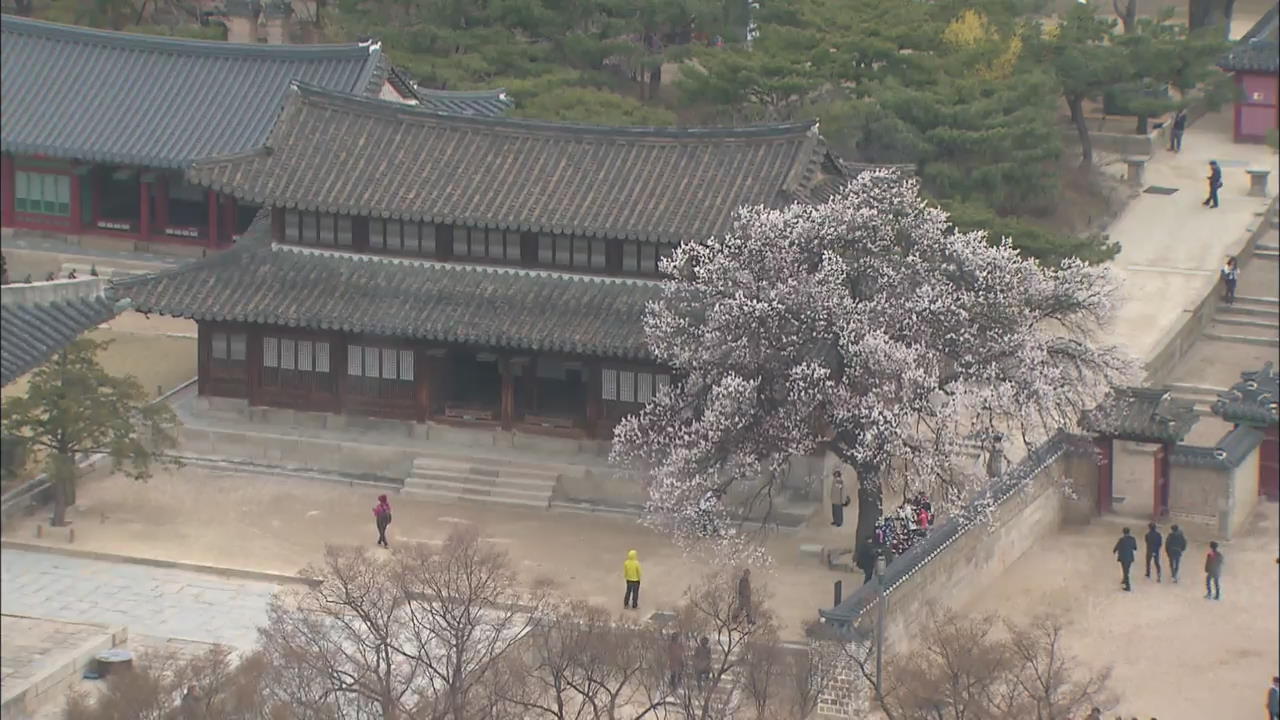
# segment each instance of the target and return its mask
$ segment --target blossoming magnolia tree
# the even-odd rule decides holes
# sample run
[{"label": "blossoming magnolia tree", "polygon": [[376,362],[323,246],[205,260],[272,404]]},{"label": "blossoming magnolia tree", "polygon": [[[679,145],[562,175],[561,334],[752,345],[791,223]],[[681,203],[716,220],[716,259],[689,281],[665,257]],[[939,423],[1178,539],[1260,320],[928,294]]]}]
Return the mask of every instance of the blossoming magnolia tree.
[{"label": "blossoming magnolia tree", "polygon": [[[991,245],[982,232],[958,233],[941,210],[925,205],[916,181],[886,170],[863,173],[825,204],[742,208],[727,235],[681,246],[662,268],[672,278],[646,315],[646,336],[657,358],[675,368],[678,380],[615,430],[613,459],[647,477],[649,521],[690,542],[711,535],[715,543],[749,547],[750,534],[730,517],[768,518],[791,456],[812,453],[823,445],[858,472],[858,546],[871,535],[889,481],[930,489],[955,503],[986,479],[955,460],[963,439],[999,428],[1033,442],[1074,420],[1135,367],[1126,353],[1097,339],[1112,317],[1118,287],[1107,269],[1069,260],[1052,269],[1018,256],[1008,241]],[[707,497],[723,498],[709,511]],[[716,532],[706,532],[713,511]]]}]

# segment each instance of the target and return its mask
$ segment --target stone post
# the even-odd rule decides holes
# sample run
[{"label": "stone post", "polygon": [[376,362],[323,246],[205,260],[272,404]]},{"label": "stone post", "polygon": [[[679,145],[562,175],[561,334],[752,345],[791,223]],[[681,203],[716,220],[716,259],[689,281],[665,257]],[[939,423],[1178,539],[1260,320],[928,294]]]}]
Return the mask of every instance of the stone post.
[{"label": "stone post", "polygon": [[1125,157],[1125,161],[1127,168],[1127,174],[1126,179],[1129,184],[1136,186],[1143,186],[1145,177],[1145,168],[1147,157]]},{"label": "stone post", "polygon": [[1250,180],[1249,196],[1268,198],[1268,188],[1269,170],[1260,169],[1258,170],[1247,170]]}]

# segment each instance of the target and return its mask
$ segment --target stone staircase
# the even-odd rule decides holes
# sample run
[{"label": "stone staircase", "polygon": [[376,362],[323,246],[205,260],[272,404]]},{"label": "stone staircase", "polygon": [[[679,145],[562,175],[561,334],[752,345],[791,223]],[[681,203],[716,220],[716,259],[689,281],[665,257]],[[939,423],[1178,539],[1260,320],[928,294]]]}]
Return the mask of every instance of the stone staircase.
[{"label": "stone staircase", "polygon": [[1208,417],[1213,415],[1211,408],[1213,404],[1218,398],[1219,393],[1226,392],[1226,388],[1217,388],[1208,386],[1180,383],[1168,383],[1168,387],[1175,398],[1194,402],[1196,413],[1203,417]]},{"label": "stone staircase", "polygon": [[567,466],[518,459],[432,455],[415,458],[404,484],[403,494],[452,502],[471,501],[548,510],[557,483],[562,475],[571,471]]},{"label": "stone staircase", "polygon": [[1280,343],[1280,299],[1248,296],[1237,296],[1234,305],[1219,304],[1212,321],[1203,335],[1206,339],[1267,346],[1275,346]]}]

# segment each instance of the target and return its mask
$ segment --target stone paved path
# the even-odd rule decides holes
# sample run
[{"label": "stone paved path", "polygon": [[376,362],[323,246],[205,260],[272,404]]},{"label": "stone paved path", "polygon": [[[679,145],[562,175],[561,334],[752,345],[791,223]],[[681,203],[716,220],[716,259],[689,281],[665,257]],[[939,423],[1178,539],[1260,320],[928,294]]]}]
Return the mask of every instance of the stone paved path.
[{"label": "stone paved path", "polygon": [[280,586],[273,583],[222,577],[187,571],[91,560],[9,549],[0,550],[0,609],[5,613],[69,621],[125,625],[133,633],[220,643],[248,649],[256,640],[256,628],[265,621],[267,603]]}]

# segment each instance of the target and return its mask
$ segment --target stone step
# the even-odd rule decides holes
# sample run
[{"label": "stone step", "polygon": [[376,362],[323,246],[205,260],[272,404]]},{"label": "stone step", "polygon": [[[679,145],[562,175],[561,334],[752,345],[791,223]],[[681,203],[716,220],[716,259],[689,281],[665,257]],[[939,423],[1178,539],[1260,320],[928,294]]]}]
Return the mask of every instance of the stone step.
[{"label": "stone step", "polygon": [[472,482],[465,478],[451,479],[432,479],[428,480],[411,477],[405,482],[405,487],[417,490],[427,489],[460,495],[483,497],[502,497],[539,502],[545,507],[549,504],[550,488],[543,489],[488,485]]},{"label": "stone step", "polygon": [[1280,308],[1272,307],[1260,304],[1243,302],[1238,299],[1235,303],[1230,305],[1223,303],[1219,304],[1215,311],[1215,318],[1219,316],[1252,316],[1271,319],[1280,323]]},{"label": "stone step", "polygon": [[1237,303],[1254,304],[1280,309],[1280,298],[1241,295],[1237,295],[1236,298]]},{"label": "stone step", "polygon": [[1255,248],[1252,257],[1256,259],[1260,259],[1275,260],[1280,259],[1280,250],[1272,250]]},{"label": "stone step", "polygon": [[480,487],[493,488],[509,488],[515,490],[544,491],[549,494],[556,484],[556,480],[551,480],[540,478],[497,476],[474,473],[455,473],[438,470],[428,470],[415,467],[405,482],[431,483],[435,482],[452,483],[464,483]]},{"label": "stone step", "polygon": [[401,494],[405,496],[423,498],[446,502],[482,502],[486,504],[497,504],[543,510],[548,510],[548,502],[538,499],[528,499],[503,495],[480,495],[459,493],[430,487],[410,487],[406,485]]},{"label": "stone step", "polygon": [[417,457],[413,461],[412,466],[415,471],[463,472],[478,475],[490,475],[496,477],[518,477],[541,478],[554,483],[564,473],[565,468],[530,462],[519,461],[506,463],[480,458],[469,459],[464,458]]},{"label": "stone step", "polygon": [[1212,319],[1215,324],[1245,327],[1261,328],[1275,330],[1280,327],[1280,324],[1274,319],[1265,319],[1261,316],[1235,316],[1225,313],[1220,310]]},{"label": "stone step", "polygon": [[1280,251],[1280,245],[1266,244],[1262,243],[1258,243],[1255,247],[1255,251],[1262,251],[1275,253]]},{"label": "stone step", "polygon": [[1256,330],[1252,328],[1215,328],[1216,323],[1202,335],[1205,339],[1236,343],[1273,347],[1280,343],[1280,337],[1277,337],[1275,330],[1271,330],[1271,335],[1263,336],[1245,333],[1241,331]]}]

